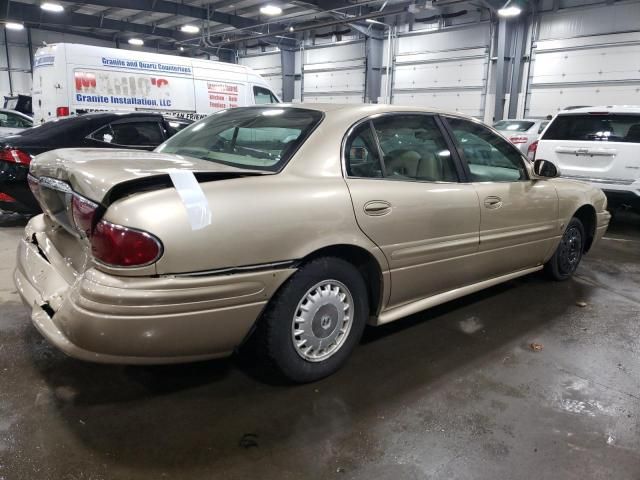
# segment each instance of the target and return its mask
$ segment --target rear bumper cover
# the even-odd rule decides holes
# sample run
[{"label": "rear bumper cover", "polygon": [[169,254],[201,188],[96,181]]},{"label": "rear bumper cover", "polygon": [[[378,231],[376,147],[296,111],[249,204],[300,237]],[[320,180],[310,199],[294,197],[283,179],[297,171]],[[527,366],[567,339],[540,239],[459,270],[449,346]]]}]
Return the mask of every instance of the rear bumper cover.
[{"label": "rear bumper cover", "polygon": [[42,215],[30,220],[18,249],[18,265],[14,274],[15,284],[26,305],[30,308],[34,325],[51,343],[70,356],[84,360],[105,363],[142,364],[177,363],[226,356],[245,339],[268,301],[278,288],[296,269],[288,268],[238,274],[189,277],[168,276],[156,277],[115,277],[91,268],[80,274],[69,272],[69,264],[50,244],[45,253],[33,240],[35,232],[40,240],[46,233]]}]

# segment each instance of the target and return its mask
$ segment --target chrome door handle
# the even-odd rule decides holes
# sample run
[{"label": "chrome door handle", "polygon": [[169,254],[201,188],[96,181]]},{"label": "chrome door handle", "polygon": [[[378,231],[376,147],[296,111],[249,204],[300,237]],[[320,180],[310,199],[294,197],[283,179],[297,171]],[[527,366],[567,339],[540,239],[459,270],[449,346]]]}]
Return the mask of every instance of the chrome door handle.
[{"label": "chrome door handle", "polygon": [[391,204],[388,202],[380,200],[373,200],[375,201],[370,201],[365,204],[363,208],[366,214],[372,216],[380,216],[385,215],[391,212]]},{"label": "chrome door handle", "polygon": [[489,209],[496,209],[501,207],[503,203],[501,198],[497,196],[490,196],[485,198],[484,202],[484,206]]}]

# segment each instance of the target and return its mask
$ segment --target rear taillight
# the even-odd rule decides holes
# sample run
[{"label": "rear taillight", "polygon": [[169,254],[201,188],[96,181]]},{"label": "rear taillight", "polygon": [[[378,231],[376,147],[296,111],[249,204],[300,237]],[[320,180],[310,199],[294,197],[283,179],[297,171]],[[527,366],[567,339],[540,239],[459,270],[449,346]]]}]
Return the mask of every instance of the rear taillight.
[{"label": "rear taillight", "polygon": [[4,193],[0,193],[0,202],[9,203],[15,203],[16,201],[14,198],[9,195]]},{"label": "rear taillight", "polygon": [[6,148],[1,150],[0,151],[0,160],[8,161],[8,162],[20,164],[29,165],[32,159],[31,155],[21,150],[13,148]]},{"label": "rear taillight", "polygon": [[68,106],[64,106],[60,107],[57,107],[56,110],[56,116],[58,117],[62,117],[69,116],[70,112],[70,110]]},{"label": "rear taillight", "polygon": [[91,239],[92,255],[99,261],[107,265],[117,267],[137,267],[147,265],[156,261],[162,255],[162,245],[158,239],[146,232],[114,224],[101,219],[95,226]]},{"label": "rear taillight", "polygon": [[523,136],[514,136],[509,138],[509,140],[514,144],[522,144],[527,143],[528,139],[527,137]]},{"label": "rear taillight", "polygon": [[27,177],[27,181],[30,189],[36,199],[39,200],[40,196],[40,187],[39,182],[37,178],[30,174],[28,174]]},{"label": "rear taillight", "polygon": [[99,205],[79,195],[74,193],[71,203],[72,217],[77,230],[87,236],[91,236],[91,232],[93,228],[96,212]]},{"label": "rear taillight", "polygon": [[538,139],[528,146],[527,155],[528,159],[532,162],[535,160],[537,149],[538,143]]}]

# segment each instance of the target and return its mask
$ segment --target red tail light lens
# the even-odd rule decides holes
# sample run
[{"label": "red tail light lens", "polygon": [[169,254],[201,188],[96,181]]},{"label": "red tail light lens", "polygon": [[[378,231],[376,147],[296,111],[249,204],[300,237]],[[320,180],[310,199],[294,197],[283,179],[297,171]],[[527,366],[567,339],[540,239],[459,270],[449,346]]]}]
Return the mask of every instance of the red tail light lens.
[{"label": "red tail light lens", "polygon": [[96,211],[99,205],[77,194],[74,193],[71,204],[72,215],[77,230],[87,236],[90,236],[93,227]]},{"label": "red tail light lens", "polygon": [[532,162],[535,160],[537,149],[538,143],[537,139],[528,147],[527,154],[528,159]]},{"label": "red tail light lens", "polygon": [[102,219],[96,226],[91,237],[92,255],[99,261],[110,266],[119,267],[134,267],[147,265],[156,261],[162,255],[162,246],[159,240],[149,233],[110,223]]},{"label": "red tail light lens", "polygon": [[4,193],[0,193],[0,202],[10,203],[14,203],[16,200],[12,197],[9,195]]},{"label": "red tail light lens", "polygon": [[527,142],[528,140],[528,138],[523,136],[513,136],[515,137],[510,137],[509,140],[514,144],[523,144]]},{"label": "red tail light lens", "polygon": [[0,159],[8,162],[20,164],[29,165],[32,159],[31,155],[25,152],[18,149],[10,148],[6,148],[0,151]]},{"label": "red tail light lens", "polygon": [[63,106],[61,107],[57,107],[56,112],[56,116],[58,117],[62,117],[69,116],[70,112],[70,110],[68,106]]}]

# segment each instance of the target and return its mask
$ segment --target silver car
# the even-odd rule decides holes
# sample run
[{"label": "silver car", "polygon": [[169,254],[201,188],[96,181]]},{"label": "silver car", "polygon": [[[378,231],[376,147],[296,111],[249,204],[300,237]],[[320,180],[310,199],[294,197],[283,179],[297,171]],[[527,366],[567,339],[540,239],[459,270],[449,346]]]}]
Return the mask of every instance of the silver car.
[{"label": "silver car", "polygon": [[498,121],[492,126],[497,130],[517,147],[520,151],[526,155],[531,144],[535,142],[548,124],[550,120],[542,119],[522,119],[518,120],[511,119]]},{"label": "silver car", "polygon": [[28,116],[18,111],[6,109],[0,109],[0,137],[11,135],[22,131],[33,126],[33,120]]}]

